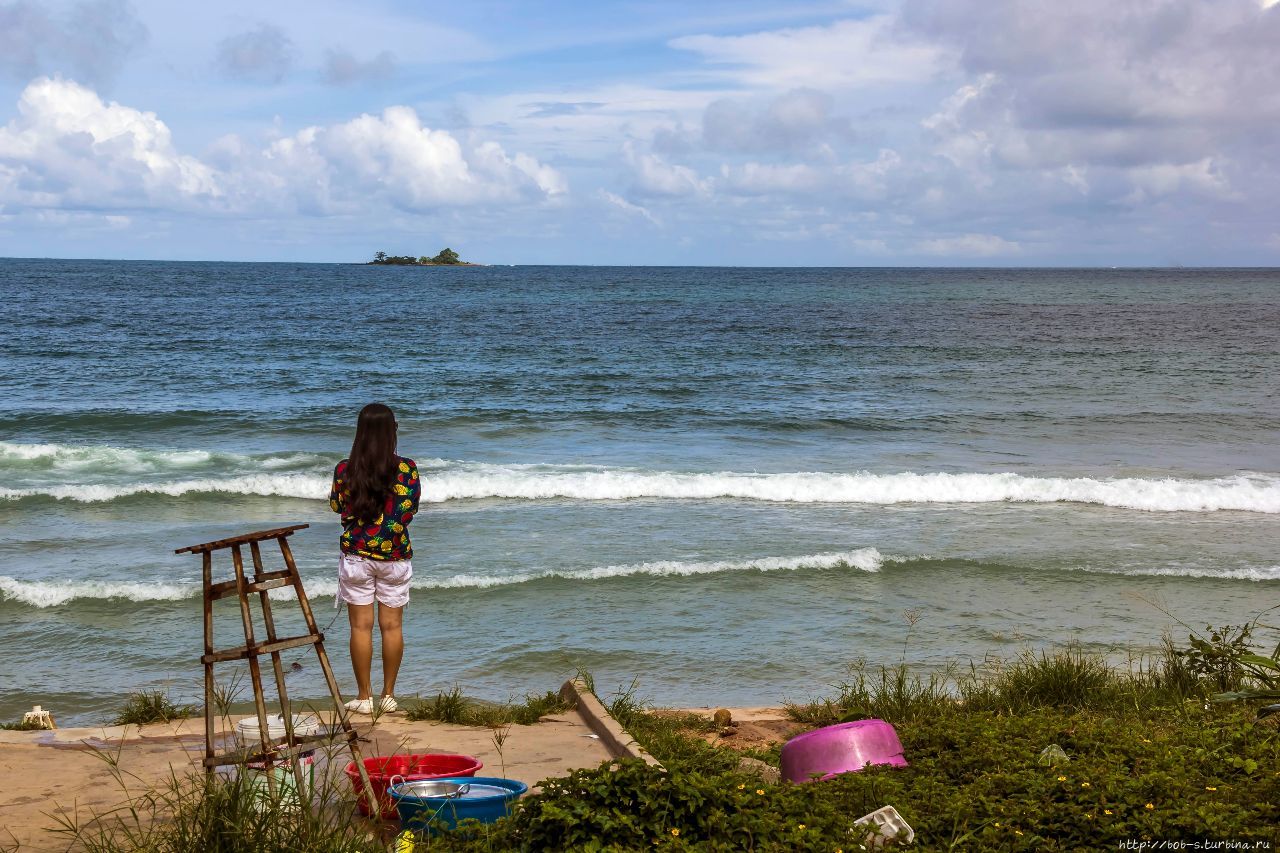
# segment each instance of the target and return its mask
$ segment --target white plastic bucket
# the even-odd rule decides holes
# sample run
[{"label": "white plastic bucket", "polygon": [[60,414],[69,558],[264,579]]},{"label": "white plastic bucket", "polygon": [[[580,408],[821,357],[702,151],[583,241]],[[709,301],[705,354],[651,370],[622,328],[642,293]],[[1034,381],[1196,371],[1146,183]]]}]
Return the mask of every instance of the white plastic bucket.
[{"label": "white plastic bucket", "polygon": [[[247,748],[251,749],[261,744],[259,721],[255,715],[238,721],[235,726],[235,741],[238,748],[243,749]],[[307,737],[319,734],[321,723],[315,716],[294,714],[292,719],[295,737]],[[285,722],[282,713],[268,716],[268,739],[274,740],[286,737]]]}]

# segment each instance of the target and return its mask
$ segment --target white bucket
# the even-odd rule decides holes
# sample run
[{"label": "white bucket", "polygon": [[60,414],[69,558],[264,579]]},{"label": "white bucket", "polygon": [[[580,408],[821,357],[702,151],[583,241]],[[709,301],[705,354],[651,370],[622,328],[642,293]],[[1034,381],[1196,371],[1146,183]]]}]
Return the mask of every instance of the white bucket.
[{"label": "white bucket", "polygon": [[[235,742],[238,749],[253,748],[261,743],[259,720],[255,715],[238,721],[235,726]],[[315,716],[294,714],[292,719],[295,737],[307,737],[320,733],[320,722]],[[274,714],[267,717],[268,725],[267,737],[272,740],[286,737],[285,722],[282,714]]]}]

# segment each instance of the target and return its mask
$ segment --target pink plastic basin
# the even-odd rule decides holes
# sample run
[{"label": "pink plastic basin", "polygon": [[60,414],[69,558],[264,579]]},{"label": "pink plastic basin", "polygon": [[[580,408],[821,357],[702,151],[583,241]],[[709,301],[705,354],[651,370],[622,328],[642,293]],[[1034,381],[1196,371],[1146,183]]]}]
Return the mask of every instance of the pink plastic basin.
[{"label": "pink plastic basin", "polygon": [[781,750],[781,771],[783,778],[793,782],[806,782],[816,778],[824,780],[842,773],[860,770],[870,764],[886,764],[896,766],[907,766],[902,746],[894,728],[884,720],[870,719],[839,724],[817,729],[797,736],[788,741]]}]

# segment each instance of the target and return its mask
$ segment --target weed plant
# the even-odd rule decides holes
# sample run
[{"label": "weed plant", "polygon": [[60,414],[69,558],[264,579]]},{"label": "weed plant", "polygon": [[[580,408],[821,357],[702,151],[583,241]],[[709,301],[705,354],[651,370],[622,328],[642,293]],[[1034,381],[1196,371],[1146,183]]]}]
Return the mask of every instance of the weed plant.
[{"label": "weed plant", "polygon": [[[354,817],[354,795],[346,780],[317,770],[314,797],[304,803],[290,797],[281,785],[273,797],[263,780],[242,772],[220,773],[210,776],[197,772],[184,776],[173,774],[141,796],[130,796],[130,788],[141,779],[120,769],[118,752],[98,752],[120,792],[123,805],[111,811],[58,816],[58,832],[70,848],[95,853],[146,851],[150,853],[258,853],[356,853],[386,850],[379,826]],[[345,749],[336,748],[322,767],[341,767]]]},{"label": "weed plant", "polygon": [[124,706],[113,720],[113,725],[143,725],[157,723],[165,723],[191,716],[194,710],[192,706],[174,704],[165,691],[154,690],[130,693]]},{"label": "weed plant", "polygon": [[44,726],[34,722],[28,721],[17,721],[6,723],[0,723],[0,730],[23,731],[44,730]]},{"label": "weed plant", "polygon": [[453,724],[497,728],[511,724],[534,725],[544,716],[565,711],[568,707],[557,693],[550,691],[542,695],[528,695],[523,703],[490,703],[465,697],[456,685],[451,690],[437,694],[433,699],[411,705],[406,708],[406,718],[411,721],[433,720]]}]

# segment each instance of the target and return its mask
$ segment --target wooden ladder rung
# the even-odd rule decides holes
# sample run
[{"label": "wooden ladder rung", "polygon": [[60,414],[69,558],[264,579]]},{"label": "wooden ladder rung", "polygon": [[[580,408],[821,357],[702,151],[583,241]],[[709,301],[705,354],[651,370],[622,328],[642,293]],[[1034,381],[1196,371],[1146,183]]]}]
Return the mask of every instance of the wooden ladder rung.
[{"label": "wooden ladder rung", "polygon": [[252,647],[242,646],[220,651],[216,651],[202,656],[201,663],[206,664],[230,661],[283,651],[306,645],[313,645],[324,641],[323,632],[288,638],[284,638],[271,642],[256,644]]},{"label": "wooden ladder rung", "polygon": [[[288,569],[265,573],[255,581],[246,583],[245,590],[246,594],[260,592],[291,585],[291,573]],[[232,595],[238,594],[238,583],[233,580],[210,585],[209,596],[211,600],[217,600]]]},{"label": "wooden ladder rung", "polygon": [[[274,739],[268,744],[280,744],[280,748],[271,748],[271,759],[273,763],[279,764],[296,755],[314,750],[317,743],[323,741],[354,740],[359,737],[358,731],[345,732],[340,729],[332,733],[295,737],[295,746],[284,747],[285,737]],[[264,761],[264,755],[259,742],[251,747],[230,751],[204,759],[203,763],[205,767],[214,767]]]}]

